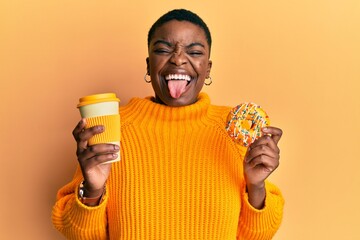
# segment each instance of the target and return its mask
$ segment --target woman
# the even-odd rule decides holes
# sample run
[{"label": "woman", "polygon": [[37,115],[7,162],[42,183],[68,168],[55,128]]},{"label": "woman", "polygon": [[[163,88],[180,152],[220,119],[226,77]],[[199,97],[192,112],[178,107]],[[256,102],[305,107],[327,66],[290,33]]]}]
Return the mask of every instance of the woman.
[{"label": "woman", "polygon": [[[271,239],[279,227],[282,217],[283,199],[279,190],[265,179],[277,168],[279,161],[279,149],[277,145],[283,132],[274,126],[263,129],[265,135],[253,143],[249,149],[240,146],[232,141],[225,131],[226,116],[231,108],[211,105],[209,97],[204,93],[200,93],[206,79],[210,79],[210,72],[212,64],[210,60],[211,36],[206,24],[194,13],[182,9],[169,12],[158,19],[151,28],[148,35],[147,75],[144,80],[151,83],[156,96],[144,99],[134,98],[127,105],[120,108],[122,139],[120,147],[112,144],[101,144],[90,147],[86,146],[88,139],[104,130],[101,125],[85,130],[85,120],[81,120],[72,132],[77,142],[77,152],[79,167],[73,180],[59,191],[58,198],[53,210],[53,222],[56,228],[70,239],[242,239]],[[121,161],[113,164],[101,164],[117,158],[117,154],[121,154]]]}]

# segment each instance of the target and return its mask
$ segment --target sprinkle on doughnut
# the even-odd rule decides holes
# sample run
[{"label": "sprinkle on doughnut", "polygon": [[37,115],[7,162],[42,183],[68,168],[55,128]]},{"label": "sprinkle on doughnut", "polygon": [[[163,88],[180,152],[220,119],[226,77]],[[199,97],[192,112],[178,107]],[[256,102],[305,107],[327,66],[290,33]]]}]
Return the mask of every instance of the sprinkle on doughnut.
[{"label": "sprinkle on doughnut", "polygon": [[233,108],[228,115],[226,129],[230,137],[236,142],[240,144],[245,147],[249,146],[257,139],[262,136],[261,129],[266,126],[269,126],[270,122],[269,118],[265,111],[258,105],[254,103],[243,103]]}]

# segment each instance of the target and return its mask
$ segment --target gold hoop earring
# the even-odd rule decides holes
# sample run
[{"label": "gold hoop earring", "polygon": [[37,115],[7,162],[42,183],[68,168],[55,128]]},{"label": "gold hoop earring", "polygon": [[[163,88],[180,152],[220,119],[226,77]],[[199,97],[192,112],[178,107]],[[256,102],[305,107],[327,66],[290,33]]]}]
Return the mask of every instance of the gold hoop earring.
[{"label": "gold hoop earring", "polygon": [[149,80],[148,81],[146,77],[151,75],[148,74],[147,72],[144,77],[145,82],[147,83],[151,83],[151,79]]},{"label": "gold hoop earring", "polygon": [[[207,86],[211,85],[212,83],[212,79],[209,75],[205,80],[204,84]],[[210,81],[211,82],[206,82],[206,79],[209,79]]]}]

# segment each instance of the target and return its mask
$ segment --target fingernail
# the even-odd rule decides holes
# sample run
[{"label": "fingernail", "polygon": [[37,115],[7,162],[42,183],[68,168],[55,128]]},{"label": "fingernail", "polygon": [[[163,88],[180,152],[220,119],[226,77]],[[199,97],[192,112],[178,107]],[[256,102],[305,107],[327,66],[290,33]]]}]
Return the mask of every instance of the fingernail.
[{"label": "fingernail", "polygon": [[267,130],[268,132],[268,128],[266,127],[262,128],[262,130],[266,132]]},{"label": "fingernail", "polygon": [[102,126],[98,126],[98,130],[101,131],[105,130],[104,129],[104,127]]},{"label": "fingernail", "polygon": [[114,150],[119,150],[119,146],[118,145],[114,145]]},{"label": "fingernail", "polygon": [[114,158],[117,158],[118,156],[118,154],[112,154]]}]

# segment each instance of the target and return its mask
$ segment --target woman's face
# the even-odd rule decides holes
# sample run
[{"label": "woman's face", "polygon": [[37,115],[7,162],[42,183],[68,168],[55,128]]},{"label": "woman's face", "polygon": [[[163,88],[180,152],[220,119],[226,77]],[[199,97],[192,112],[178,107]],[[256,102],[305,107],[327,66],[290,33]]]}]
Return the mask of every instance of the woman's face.
[{"label": "woman's face", "polygon": [[204,84],[205,78],[209,76],[212,63],[209,59],[209,49],[204,30],[198,26],[188,21],[181,21],[173,20],[164,24],[160,27],[156,29],[149,45],[149,56],[147,59],[147,70],[151,77],[151,82],[158,102],[171,106],[183,106],[191,104],[197,101],[198,95]]}]

